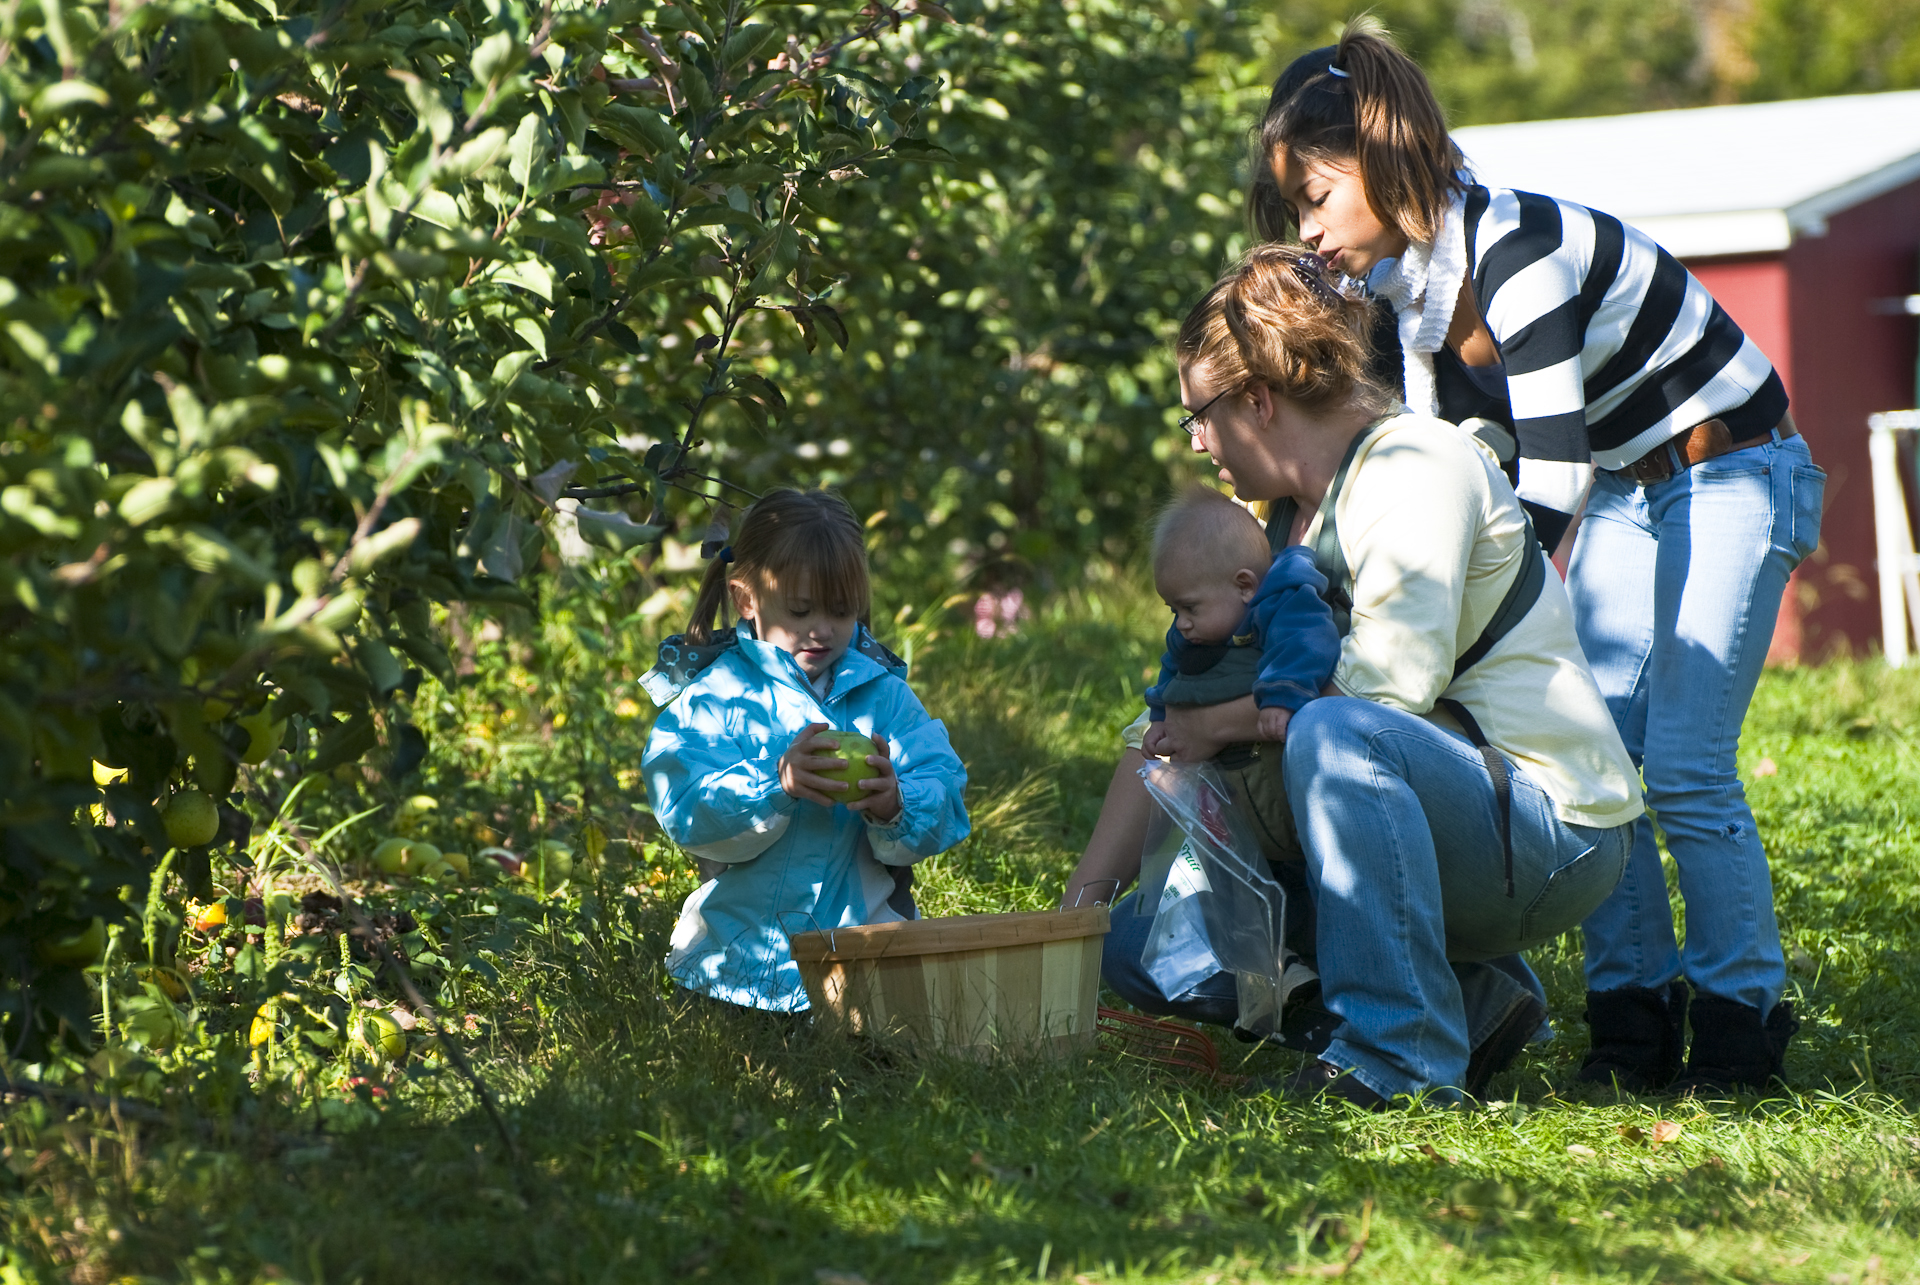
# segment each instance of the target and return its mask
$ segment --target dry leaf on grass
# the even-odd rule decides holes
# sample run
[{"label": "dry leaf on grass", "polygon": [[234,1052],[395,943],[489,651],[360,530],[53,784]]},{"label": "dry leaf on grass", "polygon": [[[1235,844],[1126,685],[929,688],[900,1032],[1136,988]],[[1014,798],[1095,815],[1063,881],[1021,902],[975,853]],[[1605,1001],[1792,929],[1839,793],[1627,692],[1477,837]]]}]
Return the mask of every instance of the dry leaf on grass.
[{"label": "dry leaf on grass", "polygon": [[1592,1159],[1598,1154],[1593,1148],[1578,1143],[1568,1145],[1566,1149],[1568,1154],[1579,1159]]},{"label": "dry leaf on grass", "polygon": [[1654,1126],[1652,1132],[1652,1142],[1656,1146],[1671,1142],[1678,1138],[1683,1133],[1683,1125],[1678,1122],[1669,1120],[1660,1120]]}]

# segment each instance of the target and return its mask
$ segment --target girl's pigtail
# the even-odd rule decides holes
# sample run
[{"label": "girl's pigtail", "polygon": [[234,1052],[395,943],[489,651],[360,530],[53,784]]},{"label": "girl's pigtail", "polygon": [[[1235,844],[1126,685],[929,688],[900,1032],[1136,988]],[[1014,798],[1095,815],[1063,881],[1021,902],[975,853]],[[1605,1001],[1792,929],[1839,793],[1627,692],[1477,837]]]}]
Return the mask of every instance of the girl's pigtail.
[{"label": "girl's pigtail", "polygon": [[709,644],[717,631],[717,618],[727,598],[731,563],[726,558],[717,556],[711,560],[702,579],[690,619],[684,635],[688,643],[701,646]]}]

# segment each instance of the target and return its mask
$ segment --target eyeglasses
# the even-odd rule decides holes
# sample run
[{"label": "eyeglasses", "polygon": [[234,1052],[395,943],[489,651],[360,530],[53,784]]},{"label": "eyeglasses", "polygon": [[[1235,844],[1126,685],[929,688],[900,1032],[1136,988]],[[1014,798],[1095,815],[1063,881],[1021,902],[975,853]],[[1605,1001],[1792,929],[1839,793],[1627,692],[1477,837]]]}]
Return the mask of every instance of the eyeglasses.
[{"label": "eyeglasses", "polygon": [[1182,416],[1178,421],[1179,427],[1190,435],[1198,436],[1203,426],[1203,418],[1212,405],[1236,389],[1230,387],[1218,393],[1198,410]]},{"label": "eyeglasses", "polygon": [[1343,307],[1347,302],[1344,296],[1324,279],[1327,263],[1315,253],[1302,253],[1291,259],[1290,266],[1297,277],[1311,289],[1319,298],[1335,307]]}]

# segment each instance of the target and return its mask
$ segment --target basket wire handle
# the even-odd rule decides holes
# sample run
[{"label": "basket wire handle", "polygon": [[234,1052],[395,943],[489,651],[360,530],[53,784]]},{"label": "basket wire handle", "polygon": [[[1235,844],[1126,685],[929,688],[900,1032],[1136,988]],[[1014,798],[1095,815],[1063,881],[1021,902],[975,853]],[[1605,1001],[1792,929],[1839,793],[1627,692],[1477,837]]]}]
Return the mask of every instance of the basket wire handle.
[{"label": "basket wire handle", "polygon": [[776,919],[781,929],[788,936],[790,945],[795,934],[785,928],[784,917],[793,914],[803,915],[813,924],[813,931],[823,933],[828,939],[830,953],[837,954],[838,950],[834,929],[823,927],[810,911],[794,909],[776,911]]},{"label": "basket wire handle", "polygon": [[[1120,879],[1108,879],[1090,880],[1080,886],[1072,904],[1066,909],[1075,909],[1087,904],[1092,906],[1111,905],[1111,898],[1117,897],[1120,890]],[[1107,884],[1112,884],[1112,891],[1108,896],[1108,900],[1095,899],[1092,903],[1083,903],[1089,888]]]}]

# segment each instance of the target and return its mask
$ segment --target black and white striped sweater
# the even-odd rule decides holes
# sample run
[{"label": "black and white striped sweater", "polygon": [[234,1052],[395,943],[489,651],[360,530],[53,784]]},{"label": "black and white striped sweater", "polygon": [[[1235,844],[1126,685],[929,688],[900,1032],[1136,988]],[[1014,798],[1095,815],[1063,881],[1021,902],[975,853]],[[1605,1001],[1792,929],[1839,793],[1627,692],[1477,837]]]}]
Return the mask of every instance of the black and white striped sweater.
[{"label": "black and white striped sweater", "polygon": [[[1505,363],[1510,417],[1519,448],[1518,493],[1535,514],[1543,540],[1551,547],[1586,493],[1591,465],[1620,469],[1681,431],[1716,416],[1728,423],[1736,440],[1765,433],[1783,419],[1789,399],[1769,360],[1681,264],[1646,235],[1607,214],[1538,194],[1475,186],[1468,189],[1464,206],[1466,261],[1474,297]],[[1442,417],[1458,421],[1488,410],[1472,404],[1469,381],[1438,379]]]}]

